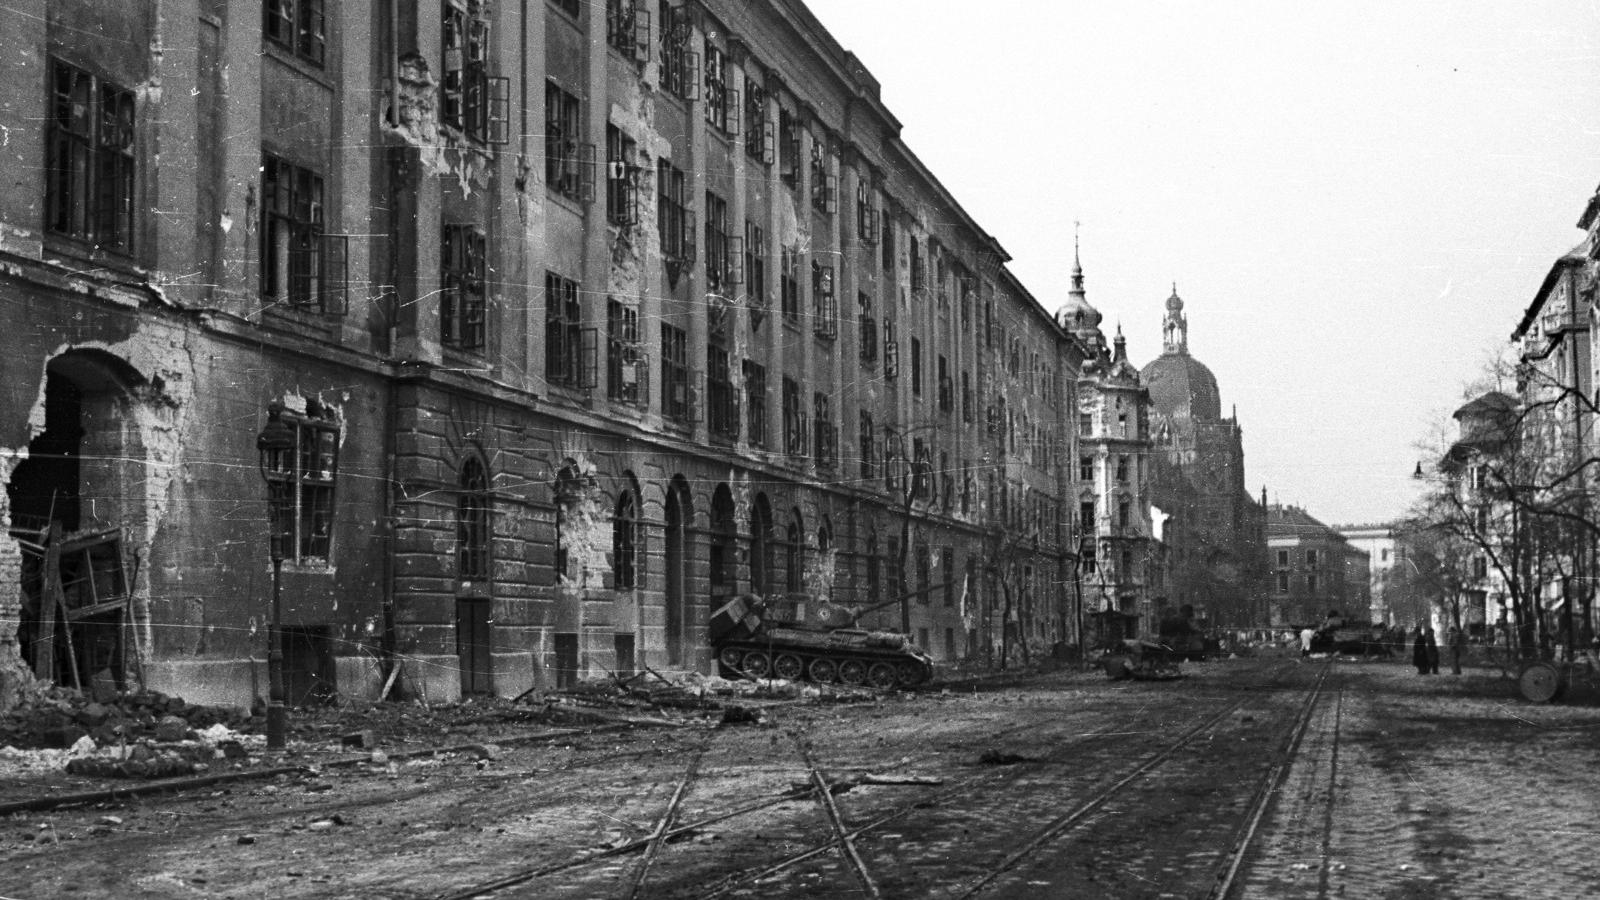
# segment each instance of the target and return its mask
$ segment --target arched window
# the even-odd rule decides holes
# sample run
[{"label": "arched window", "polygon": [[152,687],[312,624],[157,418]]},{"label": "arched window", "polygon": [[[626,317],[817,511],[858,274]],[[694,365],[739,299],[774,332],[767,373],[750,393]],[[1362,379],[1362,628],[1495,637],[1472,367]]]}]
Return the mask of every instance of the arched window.
[{"label": "arched window", "polygon": [[490,575],[491,530],[490,525],[491,500],[488,489],[488,480],[483,464],[475,457],[471,457],[463,464],[460,475],[457,502],[457,533],[456,538],[458,579],[465,581],[487,580]]},{"label": "arched window", "polygon": [[803,527],[797,510],[788,527],[786,549],[786,589],[790,592],[798,592],[802,590],[802,573],[804,542]]},{"label": "arched window", "polygon": [[613,527],[613,555],[614,589],[619,590],[630,590],[637,587],[637,565],[639,549],[639,508],[635,493],[630,489],[622,489],[614,508]]}]

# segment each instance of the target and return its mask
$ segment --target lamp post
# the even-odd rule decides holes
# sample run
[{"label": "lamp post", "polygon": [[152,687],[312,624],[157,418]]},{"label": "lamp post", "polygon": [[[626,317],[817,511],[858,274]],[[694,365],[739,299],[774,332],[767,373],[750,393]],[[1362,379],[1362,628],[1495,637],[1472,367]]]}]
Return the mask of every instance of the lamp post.
[{"label": "lamp post", "polygon": [[275,402],[268,407],[268,422],[258,437],[259,468],[268,490],[269,548],[272,565],[272,607],[268,633],[268,667],[269,693],[267,715],[267,745],[269,749],[281,749],[285,747],[286,713],[284,703],[283,658],[281,639],[281,573],[287,535],[285,526],[286,508],[292,488],[292,455],[296,448],[296,433],[292,426],[282,421],[283,405]]}]

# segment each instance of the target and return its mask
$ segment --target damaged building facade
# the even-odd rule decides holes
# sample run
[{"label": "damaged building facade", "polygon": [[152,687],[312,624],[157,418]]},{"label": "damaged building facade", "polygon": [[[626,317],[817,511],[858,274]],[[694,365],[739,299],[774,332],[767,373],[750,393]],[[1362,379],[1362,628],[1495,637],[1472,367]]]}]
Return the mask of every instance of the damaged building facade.
[{"label": "damaged building facade", "polygon": [[[1077,422],[1084,361],[1126,366],[1056,322],[1006,268],[1007,256],[906,147],[872,77],[799,3],[390,0],[384,2],[17,0],[0,41],[7,56],[0,136],[13,177],[0,186],[0,341],[0,474],[10,539],[0,541],[0,707],[36,679],[81,685],[136,682],[199,702],[246,704],[264,695],[273,585],[266,497],[281,503],[281,641],[291,704],[319,695],[377,696],[394,687],[431,700],[525,691],[637,668],[710,671],[709,613],[736,592],[787,598],[801,616],[825,601],[887,605],[867,621],[905,628],[940,661],[992,652],[1006,637],[1041,648],[1077,639]],[[290,443],[268,457],[256,445],[270,417]]]}]

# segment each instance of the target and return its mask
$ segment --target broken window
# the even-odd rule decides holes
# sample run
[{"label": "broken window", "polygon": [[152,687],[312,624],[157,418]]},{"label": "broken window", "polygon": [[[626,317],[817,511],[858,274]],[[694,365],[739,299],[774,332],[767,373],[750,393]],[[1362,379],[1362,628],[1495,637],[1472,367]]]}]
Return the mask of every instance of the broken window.
[{"label": "broken window", "polygon": [[630,228],[638,224],[638,180],[640,168],[636,163],[636,143],[616,126],[608,123],[607,128],[607,215],[609,223],[625,228]]},{"label": "broken window", "polygon": [[570,17],[576,19],[580,16],[581,6],[580,0],[554,0],[555,6]]},{"label": "broken window", "polygon": [[662,412],[665,417],[685,422],[692,418],[692,406],[690,394],[687,344],[687,333],[682,329],[663,322],[661,326],[662,354]]},{"label": "broken window", "polygon": [[970,381],[970,373],[963,371],[961,375],[961,412],[963,422],[971,425],[974,421],[975,416],[974,407],[974,399]]},{"label": "broken window", "polygon": [[743,363],[743,376],[747,424],[746,428],[747,440],[752,446],[765,447],[767,443],[766,436],[766,400],[767,388],[765,367],[747,358]]},{"label": "broken window", "polygon": [[814,392],[814,456],[819,465],[830,467],[836,465],[837,451],[837,427],[831,417],[831,396],[825,392]]},{"label": "broken window", "polygon": [[766,247],[764,230],[754,222],[746,221],[743,251],[746,292],[751,313],[752,328],[759,328],[762,318],[768,309],[769,299],[766,293],[765,269]]},{"label": "broken window", "polygon": [[268,154],[264,154],[260,284],[263,299],[289,308],[335,314],[343,312],[342,292],[346,281],[341,271],[346,257],[342,250],[344,236],[324,234],[323,178],[315,172]]},{"label": "broken window", "polygon": [[489,23],[482,13],[473,16],[463,4],[463,0],[445,0],[443,8],[442,39],[442,65],[440,117],[441,123],[480,143],[502,145],[509,141],[509,78],[491,77],[488,72]]},{"label": "broken window", "polygon": [[728,87],[726,54],[707,40],[704,57],[705,117],[707,122],[723,132],[732,134],[738,131],[742,111],[737,90]]},{"label": "broken window", "polygon": [[827,147],[824,139],[813,137],[811,142],[810,179],[811,202],[816,211],[826,214],[832,214],[836,207],[836,178],[829,172]]},{"label": "broken window", "polygon": [[293,561],[330,560],[334,495],[340,440],[340,424],[330,416],[326,416],[322,406],[314,400],[308,400],[305,414],[285,410],[276,404],[269,408],[269,417],[278,419],[290,427],[294,434],[292,445],[268,454],[265,474],[269,484],[269,510],[272,516],[273,557]]},{"label": "broken window", "polygon": [[127,252],[133,249],[134,134],[134,100],[132,92],[100,80],[65,62],[51,60],[51,102],[47,127],[47,222],[52,232],[94,243],[97,247]]},{"label": "broken window", "polygon": [[729,440],[736,440],[739,433],[739,404],[731,379],[730,357],[726,349],[712,344],[708,347],[707,366],[707,395],[708,425],[712,435]]},{"label": "broken window", "polygon": [[778,162],[780,179],[792,189],[799,185],[799,171],[800,139],[797,118],[786,109],[780,109],[778,132]]},{"label": "broken window", "polygon": [[486,313],[486,237],[476,226],[455,224],[443,227],[442,268],[440,304],[440,334],[443,345],[458,349],[475,351],[484,349]]},{"label": "broken window", "polygon": [[548,187],[571,200],[587,202],[593,199],[594,188],[593,179],[594,145],[581,142],[581,106],[578,98],[551,80],[546,83],[545,177]]},{"label": "broken window", "polygon": [[314,65],[321,66],[324,62],[326,46],[324,0],[266,0],[263,6],[263,32],[268,40]]},{"label": "broken window", "polygon": [[727,200],[708,190],[705,195],[705,243],[706,247],[705,268],[708,290],[718,290],[728,283],[733,283],[729,243],[727,207]]},{"label": "broken window", "polygon": [[887,317],[883,323],[883,374],[886,379],[897,379],[899,371],[898,343],[895,337],[895,323]]},{"label": "broken window", "polygon": [[785,247],[782,251],[780,270],[781,292],[781,309],[784,320],[790,324],[797,324],[799,319],[798,252]]},{"label": "broken window", "polygon": [[803,407],[799,382],[785,375],[782,385],[783,395],[784,449],[789,456],[798,459],[807,455],[808,433],[805,411]]},{"label": "broken window", "polygon": [[881,210],[881,267],[886,273],[894,269],[895,259],[895,246],[893,222],[888,210]]},{"label": "broken window", "polygon": [[[686,206],[686,183],[684,173],[665,159],[659,159],[657,163],[658,213],[658,231],[661,253],[670,266],[691,263],[695,257],[695,243]],[[675,270],[670,270],[676,278]]]},{"label": "broken window", "polygon": [[774,126],[766,114],[767,95],[763,87],[750,81],[747,75],[744,105],[744,144],[747,157],[769,167],[776,161],[776,136]]},{"label": "broken window", "polygon": [[955,587],[954,552],[952,547],[942,547],[940,553],[940,574],[943,579],[943,598],[945,607],[953,607],[955,603]]},{"label": "broken window", "polygon": [[486,581],[490,578],[491,518],[492,504],[487,476],[482,461],[470,456],[462,467],[459,479],[457,501],[456,557],[458,578],[464,582]]},{"label": "broken window", "polygon": [[878,340],[876,320],[873,315],[873,300],[870,294],[863,292],[858,292],[858,356],[861,364],[870,368],[875,365],[878,357]]},{"label": "broken window", "polygon": [[607,0],[607,34],[608,44],[630,59],[640,62],[647,61],[649,54],[650,12],[640,7],[642,0]]},{"label": "broken window", "polygon": [[546,378],[551,384],[572,388],[585,388],[594,386],[594,378],[589,370],[593,363],[592,353],[585,353],[581,305],[579,300],[577,282],[547,271],[545,280],[546,294]]},{"label": "broken window", "polygon": [[814,335],[825,340],[833,340],[837,334],[837,305],[834,287],[834,270],[832,266],[825,266],[813,260],[812,267],[812,310]]},{"label": "broken window", "polygon": [[913,236],[909,238],[909,263],[911,287],[913,291],[920,291],[925,289],[925,275],[919,240]]},{"label": "broken window", "polygon": [[668,92],[684,100],[697,100],[699,56],[688,49],[692,31],[691,13],[683,6],[675,6],[668,0],[661,0],[659,8],[661,57],[660,66],[660,85]]},{"label": "broken window", "polygon": [[857,237],[862,245],[869,246],[877,242],[878,222],[877,208],[872,204],[872,195],[870,183],[864,177],[857,180],[856,215]]},{"label": "broken window", "polygon": [[930,568],[931,554],[929,544],[918,542],[915,546],[914,551],[916,572],[917,600],[918,604],[927,604],[931,603],[930,576]]},{"label": "broken window", "polygon": [[608,301],[607,328],[608,351],[607,356],[607,395],[611,400],[642,405],[648,401],[646,359],[641,349],[638,327],[638,310],[615,300]]}]

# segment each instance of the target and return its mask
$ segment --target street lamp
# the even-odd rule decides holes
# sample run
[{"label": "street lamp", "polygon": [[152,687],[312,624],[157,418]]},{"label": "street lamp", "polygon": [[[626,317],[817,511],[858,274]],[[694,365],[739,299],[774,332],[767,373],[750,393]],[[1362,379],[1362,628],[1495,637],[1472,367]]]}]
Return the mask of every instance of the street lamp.
[{"label": "street lamp", "polygon": [[283,404],[275,402],[268,406],[268,422],[258,437],[259,469],[268,489],[269,550],[273,568],[272,578],[273,588],[271,619],[268,628],[268,667],[269,693],[267,715],[267,745],[269,749],[281,749],[285,746],[286,714],[284,703],[283,658],[281,635],[281,573],[288,535],[287,520],[292,489],[293,455],[297,445],[295,428],[282,420]]}]

